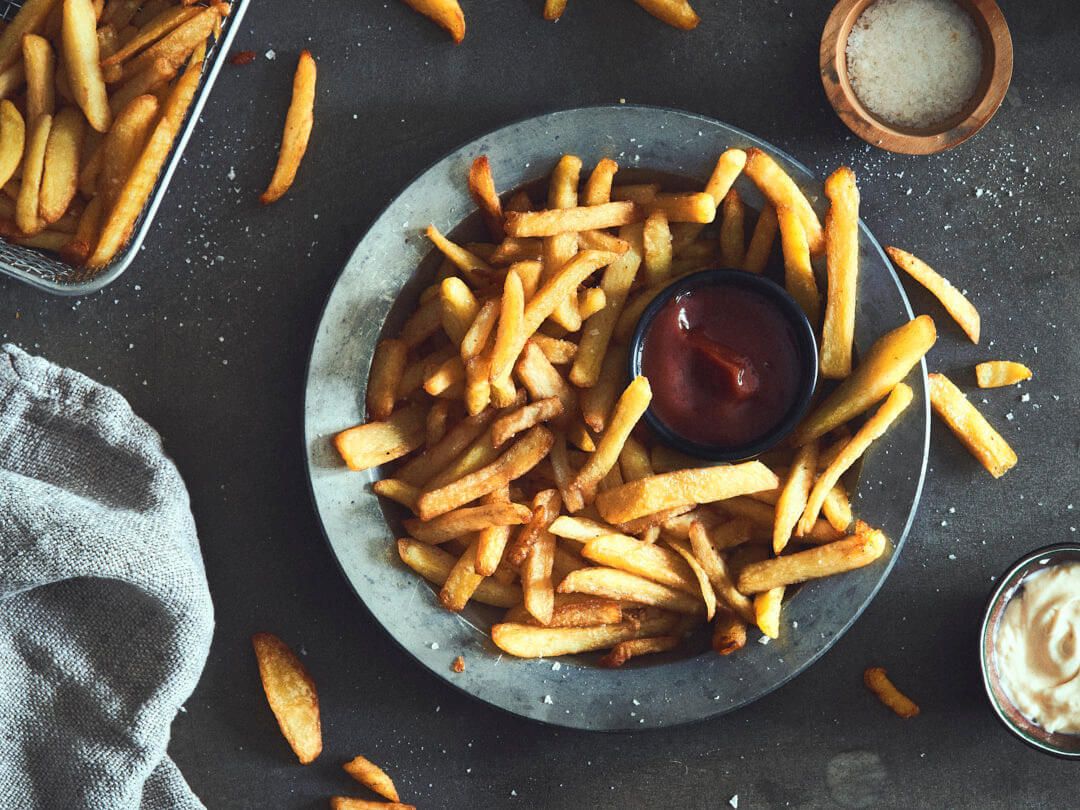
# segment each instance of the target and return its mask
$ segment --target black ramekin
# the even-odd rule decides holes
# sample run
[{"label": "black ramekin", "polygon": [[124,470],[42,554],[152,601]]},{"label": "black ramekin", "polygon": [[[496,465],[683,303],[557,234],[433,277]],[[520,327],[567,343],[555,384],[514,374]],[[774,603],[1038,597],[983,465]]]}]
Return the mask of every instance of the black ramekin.
[{"label": "black ramekin", "polygon": [[[740,287],[757,293],[773,302],[793,328],[799,349],[802,374],[797,397],[788,412],[773,430],[752,442],[736,446],[721,446],[698,443],[679,434],[662,421],[651,406],[644,415],[648,424],[661,440],[683,453],[716,462],[734,462],[752,458],[778,445],[801,420],[810,404],[817,383],[818,359],[817,343],[812,325],[798,304],[783,287],[764,276],[740,270],[708,269],[680,278],[659,292],[642,314],[629,344],[629,370],[631,378],[640,375],[645,337],[656,314],[674,298],[700,288],[714,286]],[[654,387],[664,384],[662,380],[650,381]]]}]

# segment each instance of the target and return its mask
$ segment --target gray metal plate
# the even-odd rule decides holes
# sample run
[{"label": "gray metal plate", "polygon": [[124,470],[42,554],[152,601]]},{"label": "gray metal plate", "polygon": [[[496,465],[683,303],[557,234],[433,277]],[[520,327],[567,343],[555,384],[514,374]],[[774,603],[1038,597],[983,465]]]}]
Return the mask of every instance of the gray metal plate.
[{"label": "gray metal plate", "polygon": [[[907,381],[916,393],[915,401],[898,423],[867,454],[851,499],[856,515],[883,529],[895,544],[890,554],[866,569],[803,585],[785,606],[780,639],[759,645],[756,630],[746,648],[725,658],[701,647],[631,662],[620,671],[598,668],[595,655],[547,660],[521,660],[500,654],[486,633],[499,611],[472,606],[459,616],[440,607],[433,589],[398,561],[393,539],[400,534],[400,512],[378,500],[369,487],[380,471],[348,472],[329,443],[335,432],[362,421],[366,380],[374,347],[384,328],[394,333],[437,266],[422,230],[430,223],[451,232],[475,212],[465,184],[469,163],[479,154],[488,154],[499,189],[512,189],[544,178],[562,153],[577,153],[587,164],[608,155],[624,166],[683,176],[703,184],[724,148],[757,146],[774,156],[806,189],[821,212],[821,183],[789,156],[742,131],[713,120],[683,112],[636,106],[611,106],[557,112],[510,125],[463,146],[420,175],[387,207],[358,245],[330,295],[314,341],[306,382],[305,447],[314,502],[328,541],[352,587],[379,624],[420,663],[452,685],[488,703],[524,717],[559,726],[610,731],[665,727],[704,719],[744,706],[782,685],[814,662],[851,626],[884,582],[905,540],[922,490],[929,439],[929,411],[925,365],[920,364]],[[913,317],[897,277],[872,234],[861,225],[860,285],[856,326],[856,351],[865,352],[877,336]],[[737,188],[751,206],[761,207],[761,196],[744,177]],[[466,671],[456,675],[449,667],[457,654],[465,657]]]}]

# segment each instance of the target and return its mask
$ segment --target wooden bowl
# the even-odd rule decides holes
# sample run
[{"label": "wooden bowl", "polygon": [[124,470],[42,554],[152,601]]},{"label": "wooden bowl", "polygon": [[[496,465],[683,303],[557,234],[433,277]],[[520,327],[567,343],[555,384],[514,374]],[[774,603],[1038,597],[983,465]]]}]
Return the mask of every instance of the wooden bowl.
[{"label": "wooden bowl", "polygon": [[954,115],[928,128],[922,129],[893,124],[874,115],[861,103],[851,86],[847,71],[846,47],[849,34],[860,15],[876,0],[839,0],[828,19],[823,32],[820,49],[820,69],[825,92],[833,108],[847,127],[869,144],[890,151],[908,154],[933,154],[953,147],[973,136],[992,118],[1003,100],[1011,80],[1013,65],[1012,39],[1007,24],[995,0],[956,0],[959,6],[970,14],[982,45],[982,75],[974,93],[964,108]]}]

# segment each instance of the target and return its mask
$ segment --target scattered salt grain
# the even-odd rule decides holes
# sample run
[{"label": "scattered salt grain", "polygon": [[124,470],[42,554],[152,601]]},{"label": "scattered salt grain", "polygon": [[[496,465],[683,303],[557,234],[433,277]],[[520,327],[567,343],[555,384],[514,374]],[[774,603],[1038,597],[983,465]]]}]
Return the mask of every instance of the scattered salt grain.
[{"label": "scattered salt grain", "polygon": [[767,645],[771,640],[769,636],[763,635],[759,637],[758,642],[763,645]]},{"label": "scattered salt grain", "polygon": [[430,645],[430,649],[433,650],[438,650],[440,645],[436,642],[432,642]]},{"label": "scattered salt grain", "polygon": [[738,794],[734,794],[729,800],[729,805],[733,808],[738,808],[738,798],[739,800]]},{"label": "scattered salt grain", "polygon": [[971,17],[953,0],[876,0],[859,16],[846,42],[847,70],[853,90],[870,111],[893,123],[919,128],[929,127],[959,112],[977,88],[981,75],[981,45]]},{"label": "scattered salt grain", "polygon": [[562,666],[561,663],[557,661],[553,663],[551,667],[552,671],[557,671],[561,670]]},{"label": "scattered salt grain", "polygon": [[545,695],[543,699],[543,703],[547,705],[552,705],[553,703],[552,697],[549,695]]},{"label": "scattered salt grain", "polygon": [[272,49],[268,49],[265,54],[265,58],[269,60],[274,60],[276,57],[276,52]]}]

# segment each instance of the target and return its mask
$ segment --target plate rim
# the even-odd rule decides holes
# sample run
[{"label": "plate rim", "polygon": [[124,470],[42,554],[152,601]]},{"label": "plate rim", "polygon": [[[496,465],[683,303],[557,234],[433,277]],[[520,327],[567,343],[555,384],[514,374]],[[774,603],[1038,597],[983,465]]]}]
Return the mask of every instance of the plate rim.
[{"label": "plate rim", "polygon": [[[517,118],[459,143],[412,175],[408,182],[400,186],[370,220],[336,275],[320,308],[311,337],[304,370],[300,438],[307,488],[323,540],[348,587],[379,630],[425,671],[463,695],[506,714],[548,727],[598,733],[621,734],[669,729],[698,724],[747,707],[784,686],[818,662],[847,633],[876,597],[892,573],[910,533],[924,492],[929,459],[931,410],[929,400],[929,383],[925,356],[918,363],[922,407],[924,413],[918,475],[902,531],[892,538],[892,551],[877,581],[843,624],[812,654],[799,666],[750,699],[736,705],[720,704],[715,711],[674,721],[640,726],[587,726],[516,710],[466,688],[447,672],[428,663],[376,617],[350,575],[330,538],[315,489],[311,443],[315,437],[308,435],[308,407],[317,342],[335,292],[368,235],[404,193],[422,177],[444,162],[505,130],[561,115],[591,111],[635,110],[689,118],[736,133],[755,145],[760,144],[819,183],[824,182],[809,167],[772,143],[741,128],[700,113],[661,105],[611,103],[557,108]],[[903,311],[911,321],[916,316],[900,278],[874,234],[860,216],[859,229],[873,247],[900,297]]]}]

